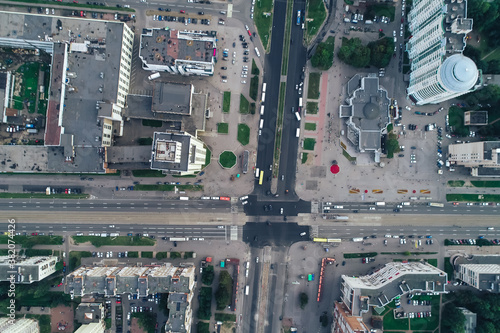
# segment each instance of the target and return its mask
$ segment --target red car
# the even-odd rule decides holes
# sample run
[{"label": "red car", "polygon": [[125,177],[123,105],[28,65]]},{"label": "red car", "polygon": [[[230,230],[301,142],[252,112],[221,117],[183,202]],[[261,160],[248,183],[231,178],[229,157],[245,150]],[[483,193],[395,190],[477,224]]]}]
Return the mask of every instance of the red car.
[{"label": "red car", "polygon": [[68,189],[65,189],[65,194],[68,194]]},{"label": "red car", "polygon": [[121,304],[121,301],[120,300],[116,300],[116,304]]},{"label": "red car", "polygon": [[61,283],[60,283],[56,286],[59,287],[63,285],[62,281]]},{"label": "red car", "polygon": [[39,234],[35,232],[30,235],[34,236],[37,236]]},{"label": "red car", "polygon": [[84,11],[80,11],[80,15],[81,17],[85,17],[85,12]]},{"label": "red car", "polygon": [[185,10],[180,10],[180,13],[185,13]]},{"label": "red car", "polygon": [[63,266],[66,266],[66,264],[67,263],[63,262]]},{"label": "red car", "polygon": [[73,0],[73,3],[78,3],[78,1],[77,0]]}]

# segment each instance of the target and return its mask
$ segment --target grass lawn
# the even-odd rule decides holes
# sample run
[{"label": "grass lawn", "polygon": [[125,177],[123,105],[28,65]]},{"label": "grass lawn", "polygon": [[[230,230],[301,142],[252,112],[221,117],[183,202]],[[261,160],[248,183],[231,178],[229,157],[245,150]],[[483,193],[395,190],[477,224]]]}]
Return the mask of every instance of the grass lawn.
[{"label": "grass lawn", "polygon": [[155,170],[143,169],[145,170],[140,169],[142,170],[132,170],[132,173],[134,177],[167,177],[161,171]]},{"label": "grass lawn", "polygon": [[197,324],[196,328],[196,332],[199,333],[210,333],[210,323],[206,322],[199,321]]},{"label": "grass lawn", "polygon": [[311,131],[315,131],[316,129],[316,123],[305,123],[305,130]]},{"label": "grass lawn", "polygon": [[291,28],[293,17],[293,0],[287,0],[287,11],[285,19],[285,26],[284,41],[282,57],[282,68],[281,75],[287,75],[288,67],[288,62],[291,39],[290,36],[291,32]]},{"label": "grass lawn", "polygon": [[[31,248],[35,245],[62,245],[62,236],[31,236],[18,235],[13,238],[16,245],[20,245],[25,248]],[[8,244],[10,238],[6,235],[0,235],[0,244]]]},{"label": "grass lawn", "polygon": [[217,132],[221,134],[228,134],[229,123],[218,123],[217,126]]},{"label": "grass lawn", "polygon": [[153,258],[153,252],[151,251],[142,251],[141,254],[141,258]]},{"label": "grass lawn", "polygon": [[448,181],[448,186],[453,187],[463,187],[465,183],[465,181],[459,180],[452,180]]},{"label": "grass lawn", "polygon": [[309,0],[307,8],[307,19],[312,21],[307,21],[306,23],[307,39],[309,40],[315,35],[319,32],[319,29],[326,17],[326,10],[324,4],[322,0]]},{"label": "grass lawn", "polygon": [[319,110],[317,102],[307,102],[306,106],[306,110],[307,114],[317,114]]},{"label": "grass lawn", "polygon": [[252,59],[252,65],[251,74],[254,75],[259,75],[260,73],[260,71],[257,65],[256,64],[255,59]]},{"label": "grass lawn", "polygon": [[302,153],[301,159],[301,163],[303,164],[307,161],[308,155],[308,153]]},{"label": "grass lawn", "polygon": [[500,187],[500,181],[471,181],[471,183],[474,187],[478,187],[495,188]]},{"label": "grass lawn", "polygon": [[444,260],[444,268],[445,274],[446,272],[448,276],[448,280],[452,280],[454,277],[454,270],[453,266],[450,262],[450,257],[445,257]]},{"label": "grass lawn", "polygon": [[273,0],[260,0],[256,2],[254,9],[254,21],[260,38],[263,44],[265,50],[267,51],[270,43],[271,37],[271,29],[273,17],[272,15],[273,7]]},{"label": "grass lawn", "polygon": [[150,184],[139,184],[134,187],[134,190],[139,191],[175,191],[176,186],[178,190],[191,191],[199,191],[203,189],[203,185],[180,185]]},{"label": "grass lawn", "polygon": [[40,65],[37,61],[32,63],[27,63],[20,66],[17,71],[18,73],[22,73],[22,83],[21,85],[20,96],[14,95],[14,108],[21,110],[24,108],[24,105],[28,106],[28,113],[34,113],[37,109],[36,105],[36,101],[38,90],[38,80]]},{"label": "grass lawn", "polygon": [[436,259],[427,259],[426,261],[431,265],[435,267],[437,267],[438,263],[438,260]]},{"label": "grass lawn", "polygon": [[490,194],[479,195],[475,194],[447,194],[446,197],[447,201],[468,202],[500,202],[500,195]]},{"label": "grass lawn", "polygon": [[242,93],[240,96],[240,106],[239,110],[241,114],[248,114],[249,112],[249,102]]},{"label": "grass lawn", "polygon": [[367,253],[344,253],[344,258],[348,259],[357,258],[370,257],[374,257],[378,255],[378,253],[376,252],[371,252]]},{"label": "grass lawn", "polygon": [[215,319],[216,321],[229,322],[236,322],[236,316],[235,314],[225,313],[220,313],[216,312],[215,315]]},{"label": "grass lawn", "polygon": [[[392,308],[391,311],[386,314],[383,318],[383,324],[384,330],[394,330],[396,329],[405,330],[409,329],[409,319],[405,318],[399,319],[394,319],[394,314],[392,310]],[[389,304],[394,304],[394,301]]]},{"label": "grass lawn", "polygon": [[348,154],[345,150],[343,150],[343,154],[348,160],[352,162],[355,161],[356,161],[356,157],[353,157]]},{"label": "grass lawn", "polygon": [[[439,323],[439,310],[440,296],[421,296],[420,299],[424,300],[430,298],[431,302],[431,310],[432,316],[425,318],[416,318],[410,319],[411,330],[416,331],[423,331],[421,330],[430,331],[434,331],[438,327]],[[385,320],[384,323],[385,324]]]},{"label": "grass lawn", "polygon": [[[311,72],[309,75],[308,85],[308,89],[307,98],[310,99],[318,99],[320,95],[319,87],[320,83],[321,73],[319,72]],[[309,114],[309,105],[307,108]],[[316,104],[316,110],[317,108],[317,102]],[[317,114],[317,109],[316,112]]]},{"label": "grass lawn", "polygon": [[151,239],[147,237],[141,237],[135,236],[131,237],[127,236],[109,237],[90,236],[71,236],[76,244],[80,244],[82,243],[89,242],[96,247],[107,245],[114,246],[151,246],[155,245],[155,240]]},{"label": "grass lawn", "polygon": [[163,126],[163,122],[158,120],[144,119],[142,120],[142,124],[143,126],[156,127],[161,127]]},{"label": "grass lawn", "polygon": [[211,160],[211,155],[212,153],[210,149],[207,149],[209,148],[205,146],[206,150],[205,164],[204,164],[203,168],[204,168],[210,164]]},{"label": "grass lawn", "polygon": [[452,127],[452,132],[460,136],[467,136],[469,133],[469,127],[464,125],[464,109],[455,106],[451,106],[449,110],[449,122],[451,129]]},{"label": "grass lawn", "polygon": [[68,270],[70,270],[70,271],[75,269],[81,265],[81,258],[90,257],[92,257],[92,253],[88,251],[71,251],[69,254],[69,266]]},{"label": "grass lawn", "polygon": [[222,166],[226,168],[229,168],[233,167],[236,163],[236,156],[233,152],[229,151],[225,151],[220,155],[219,160],[219,161]]},{"label": "grass lawn", "polygon": [[314,148],[316,141],[314,138],[307,138],[305,139],[304,140],[304,144],[303,148],[306,150],[314,150]]},{"label": "grass lawn", "polygon": [[249,142],[250,133],[250,129],[248,125],[244,124],[238,124],[238,131],[237,140],[243,145],[247,145]]},{"label": "grass lawn", "polygon": [[250,81],[249,95],[252,100],[257,101],[258,92],[259,86],[259,77],[257,76],[253,76]]},{"label": "grass lawn", "polygon": [[226,91],[225,91],[223,95],[223,112],[225,113],[229,113],[230,111],[231,93],[232,92]]}]

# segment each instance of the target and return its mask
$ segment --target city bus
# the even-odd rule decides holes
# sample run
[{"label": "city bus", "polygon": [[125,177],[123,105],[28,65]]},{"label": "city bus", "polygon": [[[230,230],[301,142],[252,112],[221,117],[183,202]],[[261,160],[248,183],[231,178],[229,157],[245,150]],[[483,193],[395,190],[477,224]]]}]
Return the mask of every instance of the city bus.
[{"label": "city bus", "polygon": [[444,204],[442,203],[428,203],[428,206],[434,207],[438,207],[443,208],[444,206]]},{"label": "city bus", "polygon": [[296,25],[300,25],[301,23],[301,12],[299,9],[297,12],[297,18]]},{"label": "city bus", "polygon": [[264,172],[262,171],[260,171],[259,184],[260,185],[264,184],[263,183]]},{"label": "city bus", "polygon": [[267,84],[265,83],[263,83],[262,92],[265,93],[266,92],[266,88]]},{"label": "city bus", "polygon": [[260,114],[260,115],[264,115],[264,105],[261,105]]}]

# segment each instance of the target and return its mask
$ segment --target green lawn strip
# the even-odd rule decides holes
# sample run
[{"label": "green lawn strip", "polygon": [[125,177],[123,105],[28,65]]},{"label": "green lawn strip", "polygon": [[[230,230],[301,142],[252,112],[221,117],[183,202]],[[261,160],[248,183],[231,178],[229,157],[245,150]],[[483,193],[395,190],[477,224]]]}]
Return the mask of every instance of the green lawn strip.
[{"label": "green lawn strip", "polygon": [[29,257],[38,256],[49,256],[53,254],[53,251],[49,249],[26,249],[25,251],[25,255]]},{"label": "green lawn strip", "polygon": [[225,113],[229,113],[230,111],[231,93],[232,92],[226,91],[225,91],[223,95],[223,112]]},{"label": "green lawn strip", "polygon": [[343,151],[343,155],[351,162],[356,161],[356,157],[351,157],[344,149]]},{"label": "green lawn strip", "polygon": [[314,150],[315,144],[316,144],[316,140],[313,138],[305,138],[304,140],[303,149],[308,150]]},{"label": "green lawn strip", "polygon": [[450,262],[450,257],[445,257],[444,260],[444,268],[445,274],[446,272],[448,276],[448,280],[453,280],[454,278],[454,270],[453,266]]},{"label": "green lawn strip", "polygon": [[153,252],[151,251],[142,251],[141,254],[141,258],[153,258]]},{"label": "green lawn strip", "polygon": [[79,244],[89,242],[96,247],[105,246],[105,245],[112,246],[154,246],[156,241],[148,237],[130,236],[104,237],[96,236],[72,236],[73,240],[75,244]]},{"label": "green lawn strip", "polygon": [[170,252],[170,259],[178,259],[182,257],[180,252]]},{"label": "green lawn strip", "polygon": [[448,113],[449,117],[449,124],[453,133],[458,135],[459,136],[467,136],[469,133],[469,126],[464,125],[464,110],[466,110],[456,106],[451,106]]},{"label": "green lawn strip", "polygon": [[220,134],[228,134],[229,128],[229,124],[227,123],[218,123],[217,126],[217,132]]},{"label": "green lawn strip", "polygon": [[[20,245],[25,248],[31,248],[35,245],[62,245],[62,236],[30,236],[19,235],[12,237],[16,245]],[[8,244],[9,240],[10,239],[8,235],[0,235],[0,244]]]},{"label": "green lawn strip", "polygon": [[203,189],[203,185],[169,185],[161,184],[163,185],[157,184],[139,184],[134,187],[134,190],[139,191],[175,191],[175,187],[176,188],[181,191],[202,191]]},{"label": "green lawn strip", "polygon": [[448,186],[453,187],[463,187],[465,183],[465,181],[459,180],[451,180],[447,182]]},{"label": "green lawn strip", "polygon": [[21,175],[40,176],[77,176],[84,177],[105,176],[119,176],[122,174],[121,173],[118,169],[118,172],[114,173],[105,174],[105,173],[96,174],[92,174],[70,173],[42,173],[38,172],[34,173],[26,172],[15,172],[17,173],[10,172],[6,172],[0,173],[0,176],[17,176]]},{"label": "green lawn strip", "polygon": [[484,194],[480,195],[476,194],[447,194],[446,196],[446,200],[450,202],[452,201],[455,202],[500,202],[500,195],[494,194]]},{"label": "green lawn strip", "polygon": [[316,129],[316,123],[305,123],[305,130],[311,131],[315,131]]},{"label": "green lawn strip", "polygon": [[210,149],[207,149],[209,148],[205,146],[206,150],[205,164],[204,164],[203,168],[204,168],[210,164],[211,160],[211,154],[212,154]]},{"label": "green lawn strip", "polygon": [[301,159],[301,163],[303,164],[307,161],[308,155],[308,153],[302,153]]},{"label": "green lawn strip", "polygon": [[249,142],[250,133],[250,129],[248,125],[244,124],[238,124],[238,131],[237,140],[243,145],[247,145]]},{"label": "green lawn strip", "polygon": [[500,187],[500,181],[470,181],[473,186],[476,187],[495,188],[496,188]]},{"label": "green lawn strip", "polygon": [[344,253],[344,258],[348,259],[357,258],[369,257],[373,257],[377,256],[378,253],[376,252],[371,252],[367,253]]},{"label": "green lawn strip", "polygon": [[[174,175],[171,176],[174,178],[195,178],[198,176],[195,174],[179,175],[174,174]],[[198,173],[197,171],[196,173]]]},{"label": "green lawn strip", "polygon": [[68,269],[71,271],[75,269],[80,266],[81,266],[81,258],[90,257],[92,257],[92,253],[88,251],[72,251],[70,252],[69,253],[69,265]]},{"label": "green lawn strip", "polygon": [[250,98],[254,100],[254,101],[258,101],[257,100],[259,85],[259,76],[256,75],[251,78],[250,83],[249,94]]},{"label": "green lawn strip", "polygon": [[285,25],[284,41],[282,59],[282,70],[281,75],[287,75],[288,66],[288,62],[290,47],[291,37],[290,39],[291,31],[291,27],[293,16],[293,0],[288,0],[287,3],[287,11]]},{"label": "green lawn strip", "polygon": [[159,120],[145,119],[142,120],[142,124],[143,126],[156,127],[161,127],[163,126],[163,122]]},{"label": "green lawn strip", "polygon": [[307,102],[306,107],[306,113],[309,114],[317,114],[319,110],[317,102]]},{"label": "green lawn strip", "polygon": [[[310,99],[318,99],[320,96],[320,92],[319,88],[321,76],[321,72],[312,72],[309,74],[308,85],[308,89],[307,98]],[[308,113],[312,113],[310,112],[309,111],[309,107],[307,107]],[[310,103],[314,103],[312,102],[308,102],[308,104]],[[316,105],[317,107],[317,103],[315,103]]]},{"label": "green lawn strip", "polygon": [[326,11],[325,6],[322,0],[309,0],[307,8],[307,19],[306,26],[307,40],[309,41],[317,34],[327,15]]},{"label": "green lawn strip", "polygon": [[112,326],[112,322],[111,318],[107,318],[105,319],[106,329],[110,329]]},{"label": "green lawn strip", "polygon": [[210,323],[206,322],[199,321],[196,326],[196,333],[210,333]]},{"label": "green lawn strip", "polygon": [[240,106],[239,110],[241,114],[248,114],[249,112],[249,102],[242,93],[241,95],[240,93]]},{"label": "green lawn strip", "polygon": [[46,195],[45,193],[10,193],[2,192],[4,193],[0,193],[0,198],[31,198],[52,199],[56,198],[61,199],[85,199],[89,197],[89,195],[87,194],[65,194],[63,193]]},{"label": "green lawn strip", "polygon": [[215,315],[215,319],[216,321],[227,322],[236,322],[236,316],[235,314],[223,313],[216,312]]},{"label": "green lawn strip", "polygon": [[26,313],[25,317],[29,319],[33,319],[37,320],[40,328],[40,333],[51,333],[51,317],[52,316],[48,315],[27,314]]},{"label": "green lawn strip", "polygon": [[438,263],[438,259],[432,258],[430,259],[425,259],[429,264],[435,267],[437,267]]},{"label": "green lawn strip", "polygon": [[236,156],[233,152],[229,151],[225,151],[223,152],[222,152],[219,158],[219,161],[221,165],[225,168],[232,168],[236,163]]},{"label": "green lawn strip", "polygon": [[277,118],[276,129],[274,149],[274,156],[273,165],[275,166],[273,171],[273,175],[276,176],[279,171],[279,167],[278,166],[280,157],[281,147],[282,125],[283,123],[285,98],[286,92],[286,82],[281,82],[280,85],[279,97],[278,112]]},{"label": "green lawn strip", "polygon": [[129,258],[139,258],[139,252],[137,251],[129,251],[127,255],[128,255]]},{"label": "green lawn strip", "polygon": [[252,65],[251,74],[254,75],[258,75],[260,74],[260,70],[257,65],[254,58],[252,58]]},{"label": "green lawn strip", "polygon": [[132,175],[135,177],[166,177],[166,175],[161,172],[162,171],[145,169],[144,170],[140,169],[142,170],[132,170]]},{"label": "green lawn strip", "polygon": [[272,14],[273,10],[273,0],[260,0],[256,2],[254,9],[254,21],[256,28],[265,50],[268,51],[269,46],[271,39],[271,31],[273,16]]},{"label": "green lawn strip", "polygon": [[186,252],[184,252],[184,254],[183,258],[186,259],[190,259],[194,257],[194,252],[190,251]]},{"label": "green lawn strip", "polygon": [[408,256],[413,255],[432,255],[439,254],[436,252],[413,252],[407,251],[405,252],[382,252],[379,254],[384,255],[404,255]]}]

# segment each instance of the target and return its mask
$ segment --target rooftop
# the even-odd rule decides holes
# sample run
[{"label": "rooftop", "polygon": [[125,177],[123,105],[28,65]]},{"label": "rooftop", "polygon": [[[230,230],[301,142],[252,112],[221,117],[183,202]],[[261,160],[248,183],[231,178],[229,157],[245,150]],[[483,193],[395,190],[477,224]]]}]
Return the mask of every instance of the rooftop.
[{"label": "rooftop", "polygon": [[183,133],[174,133],[167,132],[163,133],[159,132],[155,132],[153,139],[153,147],[151,159],[151,169],[161,170],[184,171],[188,169],[191,136]]},{"label": "rooftop", "polygon": [[152,102],[152,112],[177,114],[186,115],[191,115],[191,96],[194,89],[192,84],[184,84],[155,81]]}]

